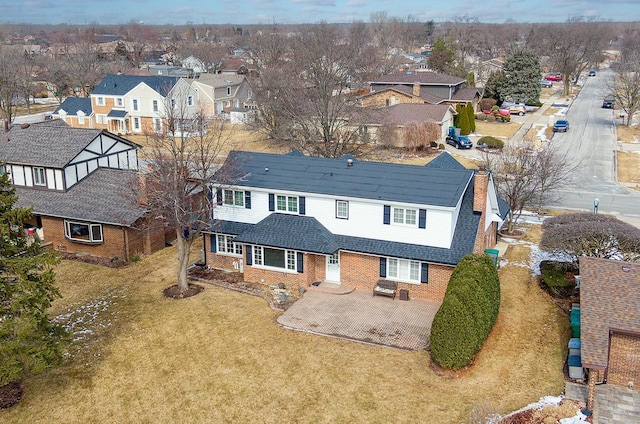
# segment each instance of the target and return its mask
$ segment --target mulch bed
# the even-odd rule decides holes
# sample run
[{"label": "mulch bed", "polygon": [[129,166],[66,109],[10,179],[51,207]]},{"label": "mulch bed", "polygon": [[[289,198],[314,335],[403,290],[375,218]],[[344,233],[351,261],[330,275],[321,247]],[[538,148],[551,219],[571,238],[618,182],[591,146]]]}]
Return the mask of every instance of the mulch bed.
[{"label": "mulch bed", "polygon": [[191,297],[196,295],[204,290],[203,286],[195,284],[189,284],[188,289],[181,292],[178,284],[169,287],[163,290],[164,296],[169,298],[178,299]]},{"label": "mulch bed", "polygon": [[11,407],[15,405],[20,402],[23,396],[24,390],[23,386],[21,381],[13,381],[3,386],[0,386],[0,409],[6,409]]}]

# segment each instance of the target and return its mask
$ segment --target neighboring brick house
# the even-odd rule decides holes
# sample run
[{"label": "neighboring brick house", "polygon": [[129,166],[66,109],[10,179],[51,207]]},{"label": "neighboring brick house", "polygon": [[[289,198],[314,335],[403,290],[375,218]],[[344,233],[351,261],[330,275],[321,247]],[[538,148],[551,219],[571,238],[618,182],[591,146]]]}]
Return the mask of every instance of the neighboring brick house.
[{"label": "neighboring brick house", "polygon": [[[414,103],[422,101],[429,104],[450,104],[455,106],[460,103],[464,105],[471,102],[476,111],[480,98],[480,91],[474,87],[467,87],[465,79],[435,72],[425,71],[409,71],[385,75],[369,82],[370,93],[362,97],[362,106],[379,106],[383,104],[390,106],[396,103]],[[381,93],[376,96],[372,93]]]},{"label": "neighboring brick house", "polygon": [[580,329],[582,366],[588,370],[588,382],[589,388],[588,409],[593,409],[595,385],[603,383],[630,388],[637,391],[640,386],[640,264],[599,258],[581,257],[579,261],[580,269]]},{"label": "neighboring brick house", "polygon": [[18,207],[33,207],[33,219],[28,223],[44,243],[57,250],[127,260],[137,254],[148,254],[165,247],[164,228],[161,222],[146,219],[143,208],[134,205],[134,186],[138,180],[138,145],[104,130],[72,128],[58,120],[30,125],[12,126],[8,132],[3,133],[0,142],[0,156],[1,170],[9,175],[16,190]]},{"label": "neighboring brick house", "polygon": [[67,97],[53,113],[53,116],[63,120],[67,125],[78,128],[95,128],[95,118],[93,112],[90,98],[74,97]]},{"label": "neighboring brick house", "polygon": [[399,289],[407,289],[413,298],[442,300],[452,271],[462,256],[495,247],[497,231],[509,209],[497,196],[491,175],[483,169],[476,171],[465,168],[445,152],[425,166],[418,166],[362,161],[347,157],[336,159],[307,157],[295,152],[284,155],[233,151],[217,175],[235,175],[233,184],[216,184],[217,205],[213,210],[213,219],[205,237],[206,263],[211,267],[244,272],[244,280],[266,284],[284,283],[289,288],[305,288],[318,281],[325,281],[371,290],[379,279],[397,280]]},{"label": "neighboring brick house", "polygon": [[361,127],[360,132],[366,136],[365,140],[380,144],[391,145],[402,147],[404,143],[403,130],[409,125],[414,123],[421,124],[427,122],[432,122],[438,125],[439,129],[439,134],[437,140],[432,140],[439,144],[445,142],[449,127],[454,125],[454,116],[456,112],[452,106],[447,104],[434,105],[430,104],[399,103],[388,107],[383,110],[369,114],[370,117],[378,117],[377,122],[371,122]]}]

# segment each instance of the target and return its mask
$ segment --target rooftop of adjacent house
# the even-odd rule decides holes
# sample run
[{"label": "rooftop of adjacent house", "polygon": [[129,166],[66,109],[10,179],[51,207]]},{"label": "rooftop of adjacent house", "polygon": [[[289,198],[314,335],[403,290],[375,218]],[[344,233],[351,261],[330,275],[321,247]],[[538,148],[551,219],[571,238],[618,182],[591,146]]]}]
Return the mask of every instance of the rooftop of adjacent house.
[{"label": "rooftop of adjacent house", "polygon": [[602,369],[607,366],[610,331],[616,331],[640,334],[640,264],[636,263],[589,257],[580,257],[580,316],[581,326],[580,330],[582,363],[584,367]]},{"label": "rooftop of adjacent house", "polygon": [[312,193],[324,195],[370,199],[375,201],[407,203],[452,208],[458,205],[474,173],[474,170],[407,165],[359,160],[349,157],[337,159],[310,157],[294,152],[286,155],[237,151],[231,151],[217,179],[239,186],[278,190],[293,193]]},{"label": "rooftop of adjacent house", "polygon": [[108,74],[103,79],[90,94],[95,95],[125,95],[141,83],[145,84],[157,92],[164,96],[173,88],[179,79],[178,77],[162,76],[123,75]]},{"label": "rooftop of adjacent house", "polygon": [[62,120],[56,120],[24,125],[13,125],[8,132],[0,133],[0,160],[15,164],[62,168],[67,164],[95,139],[102,134],[137,147],[136,144],[103,130],[97,129],[75,128],[67,126]]},{"label": "rooftop of adjacent house", "polygon": [[203,73],[197,78],[189,81],[196,82],[213,87],[226,87],[230,85],[237,85],[242,83],[245,79],[245,75],[229,74],[217,74]]},{"label": "rooftop of adjacent house", "polygon": [[99,168],[66,192],[28,188],[16,186],[17,202],[18,207],[33,207],[34,214],[83,221],[124,226],[130,226],[143,215],[144,211],[134,204],[133,185],[137,181],[135,172],[133,171]]},{"label": "rooftop of adjacent house", "polygon": [[93,112],[90,98],[82,97],[67,97],[53,113],[58,115],[62,110],[68,115],[77,115],[80,111],[84,113],[85,117],[91,115]]},{"label": "rooftop of adjacent house", "polygon": [[428,71],[410,71],[406,72],[402,72],[389,74],[370,81],[370,84],[384,84],[388,85],[401,84],[412,84],[417,83],[423,85],[437,85],[454,86],[462,84],[467,81],[465,79],[445,74]]},{"label": "rooftop of adjacent house", "polygon": [[480,93],[478,89],[474,87],[463,87],[456,91],[452,97],[452,100],[461,102],[464,101],[469,102],[473,101],[476,97],[480,97]]}]

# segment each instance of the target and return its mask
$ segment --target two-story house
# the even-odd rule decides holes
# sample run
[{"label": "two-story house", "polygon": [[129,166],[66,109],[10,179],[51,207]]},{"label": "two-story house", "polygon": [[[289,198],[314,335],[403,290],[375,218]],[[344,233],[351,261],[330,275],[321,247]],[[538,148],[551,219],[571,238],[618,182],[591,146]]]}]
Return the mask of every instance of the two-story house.
[{"label": "two-story house", "polygon": [[162,223],[146,219],[144,208],[138,206],[135,187],[138,181],[138,162],[137,151],[140,146],[105,130],[74,128],[69,127],[59,120],[34,124],[15,125],[0,135],[0,171],[7,173],[16,189],[18,207],[33,207],[33,217],[29,228],[37,233],[42,242],[57,250],[76,253],[80,252],[103,257],[129,260],[133,255],[151,253],[165,247],[164,228]]},{"label": "two-story house", "polygon": [[226,176],[216,184],[217,203],[205,242],[206,262],[211,267],[244,272],[244,280],[266,284],[284,283],[289,288],[306,288],[316,282],[326,281],[371,290],[379,279],[394,280],[414,298],[442,300],[453,268],[464,255],[495,246],[498,229],[509,209],[497,196],[491,175],[484,168],[476,171],[465,168],[446,152],[425,166],[417,166],[363,161],[348,157],[337,159],[306,157],[297,152],[283,155],[233,151],[217,175]]},{"label": "two-story house", "polygon": [[232,74],[213,74],[207,73],[199,76],[198,78],[191,80],[191,86],[198,94],[200,105],[206,116],[211,117],[223,116],[230,113],[232,109],[245,108],[253,108],[252,90],[249,83],[244,75]]},{"label": "two-story house", "polygon": [[480,91],[474,87],[467,87],[465,79],[449,75],[427,71],[410,71],[390,74],[375,79],[369,82],[370,92],[361,98],[360,103],[364,106],[391,106],[398,103],[450,104],[454,106],[459,103],[463,104],[472,103],[475,110],[480,99]]}]

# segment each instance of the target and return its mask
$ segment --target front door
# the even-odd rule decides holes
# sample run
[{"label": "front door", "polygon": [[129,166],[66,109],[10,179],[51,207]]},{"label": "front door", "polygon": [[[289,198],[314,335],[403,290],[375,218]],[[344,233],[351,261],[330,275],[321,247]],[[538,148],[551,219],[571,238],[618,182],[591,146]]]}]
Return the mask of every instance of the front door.
[{"label": "front door", "polygon": [[338,251],[335,254],[327,256],[326,263],[326,280],[333,282],[340,282],[340,255]]}]

